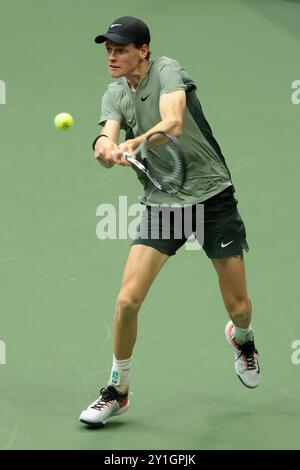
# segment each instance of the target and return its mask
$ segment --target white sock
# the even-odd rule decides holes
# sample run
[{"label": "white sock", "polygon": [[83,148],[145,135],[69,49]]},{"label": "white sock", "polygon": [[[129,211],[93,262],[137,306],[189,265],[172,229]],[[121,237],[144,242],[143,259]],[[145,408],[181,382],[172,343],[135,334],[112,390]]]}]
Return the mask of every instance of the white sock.
[{"label": "white sock", "polygon": [[117,360],[113,354],[113,363],[110,378],[108,384],[114,386],[119,393],[124,393],[128,391],[129,385],[129,376],[132,358],[124,360]]},{"label": "white sock", "polygon": [[249,327],[245,329],[237,327],[238,326],[234,325],[234,332],[233,334],[237,343],[240,345],[253,340],[253,331],[251,326],[249,324]]}]

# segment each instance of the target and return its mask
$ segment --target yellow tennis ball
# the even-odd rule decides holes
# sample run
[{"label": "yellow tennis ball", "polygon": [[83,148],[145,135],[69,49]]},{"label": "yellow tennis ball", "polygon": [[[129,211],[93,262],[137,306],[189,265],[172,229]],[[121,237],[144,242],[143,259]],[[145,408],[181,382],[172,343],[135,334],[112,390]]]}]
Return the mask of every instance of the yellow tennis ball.
[{"label": "yellow tennis ball", "polygon": [[56,128],[60,130],[65,131],[69,130],[73,125],[74,121],[73,117],[70,114],[66,113],[60,113],[55,117],[54,121]]}]

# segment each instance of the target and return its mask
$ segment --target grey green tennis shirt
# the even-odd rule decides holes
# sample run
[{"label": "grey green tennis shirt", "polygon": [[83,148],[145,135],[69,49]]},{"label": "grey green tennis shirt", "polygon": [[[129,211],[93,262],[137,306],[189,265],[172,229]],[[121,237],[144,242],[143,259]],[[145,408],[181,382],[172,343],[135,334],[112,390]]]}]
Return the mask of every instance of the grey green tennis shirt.
[{"label": "grey green tennis shirt", "polygon": [[103,124],[108,120],[114,120],[120,123],[121,128],[125,130],[127,139],[143,134],[161,121],[159,106],[160,96],[178,90],[186,90],[187,105],[184,115],[182,133],[179,139],[187,160],[187,169],[185,183],[179,194],[169,195],[158,190],[145,178],[139,177],[144,187],[144,195],[140,201],[148,205],[165,203],[182,205],[200,203],[219,193],[232,184],[230,174],[219,146],[213,135],[210,127],[204,116],[201,105],[196,95],[196,85],[179,63],[173,59],[164,57],[149,62],[149,68],[134,93],[131,89],[126,78],[122,77],[109,85],[102,99],[102,109],[99,124]]}]

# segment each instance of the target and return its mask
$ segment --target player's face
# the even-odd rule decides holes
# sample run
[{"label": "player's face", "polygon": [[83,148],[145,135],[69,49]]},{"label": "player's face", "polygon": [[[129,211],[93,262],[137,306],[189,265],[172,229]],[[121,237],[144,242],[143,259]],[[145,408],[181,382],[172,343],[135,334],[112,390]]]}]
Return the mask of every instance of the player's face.
[{"label": "player's face", "polygon": [[124,45],[117,44],[109,41],[106,44],[109,70],[110,74],[113,78],[117,78],[123,76],[130,76],[139,66],[144,59],[147,52],[145,49],[146,46],[138,50],[133,43],[129,43]]}]

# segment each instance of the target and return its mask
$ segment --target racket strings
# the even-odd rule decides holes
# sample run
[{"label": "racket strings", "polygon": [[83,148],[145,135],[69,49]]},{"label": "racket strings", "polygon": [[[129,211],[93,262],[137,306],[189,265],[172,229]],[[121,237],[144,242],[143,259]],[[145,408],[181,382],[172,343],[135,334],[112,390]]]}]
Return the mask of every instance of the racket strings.
[{"label": "racket strings", "polygon": [[146,165],[151,174],[167,191],[175,192],[183,185],[184,171],[184,163],[177,150],[172,144],[164,139],[164,142],[155,145],[150,145],[145,148],[146,154]]}]

